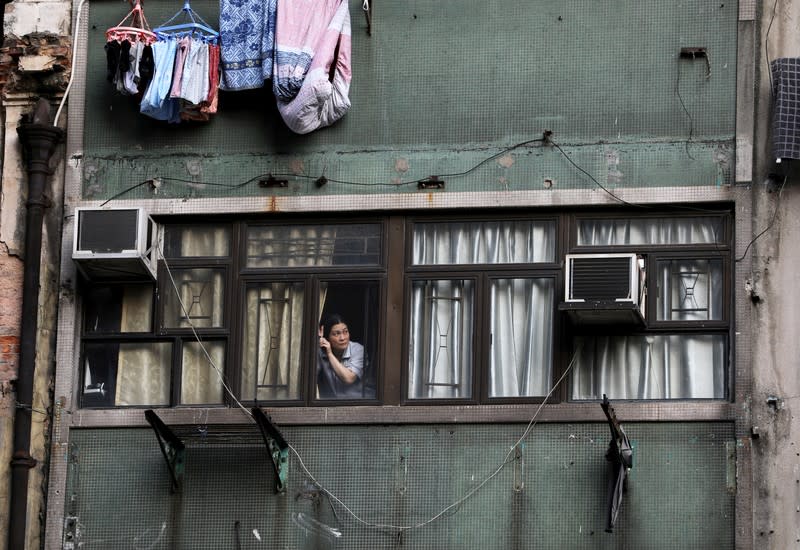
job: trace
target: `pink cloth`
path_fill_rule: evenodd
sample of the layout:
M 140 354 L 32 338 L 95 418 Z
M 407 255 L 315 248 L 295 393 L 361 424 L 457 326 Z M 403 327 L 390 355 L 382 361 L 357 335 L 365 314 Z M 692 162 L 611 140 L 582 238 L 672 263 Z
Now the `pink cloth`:
M 288 0 L 279 6 L 276 34 L 276 61 L 274 67 L 274 83 L 283 82 L 283 91 L 299 87 L 294 98 L 282 99 L 282 95 L 276 92 L 279 111 L 284 121 L 293 132 L 304 134 L 335 123 L 350 109 L 349 88 L 352 77 L 351 68 L 351 33 L 349 9 L 347 0 Z M 310 56 L 310 63 L 306 72 L 302 63 L 281 63 L 286 60 L 302 60 L 305 56 Z

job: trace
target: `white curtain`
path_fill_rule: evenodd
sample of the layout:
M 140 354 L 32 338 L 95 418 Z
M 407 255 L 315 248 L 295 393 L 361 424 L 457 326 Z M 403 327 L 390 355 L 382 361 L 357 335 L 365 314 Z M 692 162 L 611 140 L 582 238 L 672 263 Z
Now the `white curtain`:
M 600 399 L 604 393 L 611 399 L 668 399 L 711 398 L 720 399 L 725 397 L 725 383 L 724 370 L 726 339 L 723 335 L 650 335 L 604 336 L 577 338 L 575 348 L 578 354 L 573 373 L 572 399 Z
M 433 280 L 429 281 L 415 281 L 412 285 L 412 297 L 411 332 L 409 354 L 409 398 L 471 398 L 472 378 L 472 349 L 474 318 L 474 282 L 470 280 Z
M 474 315 L 476 307 L 474 281 L 465 279 L 415 281 L 412 285 L 411 333 L 409 343 L 409 398 L 471 398 L 473 370 Z M 546 394 L 551 378 L 553 336 L 554 280 L 549 278 L 491 279 L 489 310 L 490 328 L 489 397 L 513 397 Z M 555 262 L 556 224 L 549 220 L 527 221 L 494 221 L 467 223 L 421 223 L 414 226 L 412 261 L 415 265 L 442 265 L 511 264 Z
M 578 246 L 586 246 L 638 245 L 709 244 L 722 242 L 722 219 L 709 217 L 674 218 L 608 219 L 583 219 L 578 221 Z
M 651 334 L 575 338 L 575 348 L 577 355 L 572 376 L 572 399 L 600 399 L 604 393 L 613 399 L 725 398 L 726 336 L 721 334 Z M 657 292 L 657 319 L 663 321 L 685 321 L 722 320 L 723 275 L 721 259 L 677 259 L 661 261 L 658 267 L 658 280 L 651 284 L 651 291 Z M 676 218 L 597 220 L 579 220 L 579 244 L 587 246 L 713 244 L 721 239 L 721 221 L 716 218 Z
M 555 287 L 554 279 L 499 279 L 491 281 L 490 312 L 490 336 L 491 340 L 489 386 L 489 397 L 513 397 L 546 395 L 551 384 L 552 368 L 553 328 L 554 324 L 553 311 Z

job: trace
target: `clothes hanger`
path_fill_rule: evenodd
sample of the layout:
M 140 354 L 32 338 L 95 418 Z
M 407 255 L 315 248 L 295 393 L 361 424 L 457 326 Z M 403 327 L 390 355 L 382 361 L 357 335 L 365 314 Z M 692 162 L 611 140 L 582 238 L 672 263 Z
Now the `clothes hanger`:
M 200 38 L 207 42 L 216 43 L 219 37 L 219 33 L 211 28 L 191 7 L 189 1 L 185 0 L 183 8 L 163 24 L 152 31 L 161 39 L 172 37 L 192 36 Z M 182 23 L 170 24 L 181 16 L 189 20 Z
M 151 31 L 144 14 L 140 0 L 135 0 L 132 9 L 118 25 L 107 29 L 106 34 L 107 41 L 120 41 L 128 40 L 132 42 L 141 41 L 147 44 L 152 44 L 157 38 L 155 33 Z

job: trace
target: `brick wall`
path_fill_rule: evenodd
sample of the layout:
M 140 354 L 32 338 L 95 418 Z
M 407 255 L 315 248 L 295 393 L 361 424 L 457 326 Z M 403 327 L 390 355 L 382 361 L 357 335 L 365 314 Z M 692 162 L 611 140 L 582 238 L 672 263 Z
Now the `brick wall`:
M 64 91 L 68 83 L 71 66 L 71 41 L 69 37 L 45 33 L 35 33 L 19 37 L 8 34 L 0 50 L 0 89 L 5 93 L 31 92 L 43 95 L 56 94 Z
M 9 381 L 15 379 L 19 350 L 19 337 L 22 296 L 23 263 L 19 258 L 8 255 L 6 248 L 0 244 L 0 387 L 6 387 Z

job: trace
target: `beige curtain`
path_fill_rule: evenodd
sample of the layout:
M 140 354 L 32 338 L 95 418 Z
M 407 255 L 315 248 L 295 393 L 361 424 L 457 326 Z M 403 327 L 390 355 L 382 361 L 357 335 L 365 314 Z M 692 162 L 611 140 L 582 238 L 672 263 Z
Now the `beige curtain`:
M 283 400 L 300 398 L 301 384 L 300 350 L 302 338 L 304 300 L 303 283 L 269 283 L 248 289 L 246 295 L 245 332 L 242 367 L 242 398 L 246 400 Z
M 202 346 L 199 342 L 183 342 L 182 357 L 181 404 L 219 404 L 223 402 L 223 388 L 221 376 L 217 371 L 224 372 L 225 358 L 225 345 L 221 342 L 204 342 Z M 213 365 L 203 350 L 204 348 L 210 357 Z

